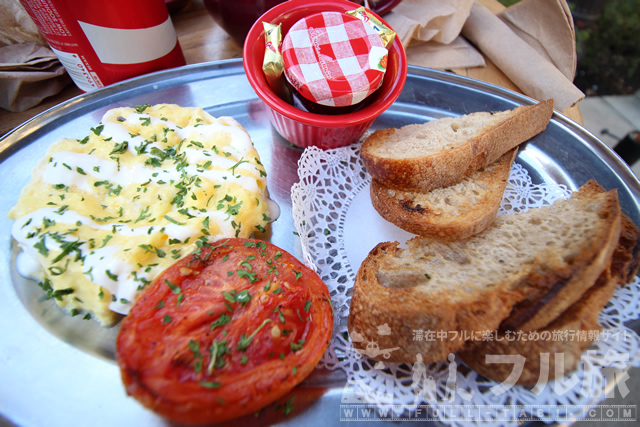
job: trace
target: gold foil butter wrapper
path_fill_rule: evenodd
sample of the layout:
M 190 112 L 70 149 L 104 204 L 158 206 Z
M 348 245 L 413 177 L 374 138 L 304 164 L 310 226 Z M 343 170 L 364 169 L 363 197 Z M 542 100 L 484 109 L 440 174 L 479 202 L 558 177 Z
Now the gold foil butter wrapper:
M 263 22 L 263 27 L 265 31 L 265 53 L 262 68 L 269 87 L 281 98 L 285 100 L 290 96 L 285 86 L 283 73 L 284 71 L 284 63 L 280 48 L 282 40 L 282 31 L 280 23 L 277 25 Z
M 364 22 L 373 28 L 376 32 L 381 38 L 385 47 L 388 48 L 390 44 L 392 44 L 395 38 L 396 34 L 392 29 L 388 27 L 372 14 L 364 7 L 361 7 L 356 10 L 345 12 L 345 14 L 352 16 Z

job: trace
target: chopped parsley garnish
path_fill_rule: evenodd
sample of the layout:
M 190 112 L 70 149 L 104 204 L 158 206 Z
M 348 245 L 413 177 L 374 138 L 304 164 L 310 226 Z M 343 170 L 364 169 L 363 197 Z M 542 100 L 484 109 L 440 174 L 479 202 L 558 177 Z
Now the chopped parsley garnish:
M 164 258 L 167 254 L 162 250 L 151 245 L 140 245 L 137 247 L 139 247 L 150 253 L 154 253 L 160 258 Z
M 239 351 L 245 351 L 248 347 L 252 341 L 254 336 L 268 323 L 271 322 L 271 319 L 265 319 L 262 323 L 251 335 L 247 336 L 244 334 L 242 334 L 236 348 Z
M 280 306 L 277 306 L 275 310 L 274 308 L 274 313 L 278 313 L 279 317 L 279 321 L 280 320 L 282 324 L 285 324 L 285 319 L 284 315 L 280 310 Z
M 67 210 L 69 206 L 67 205 L 62 205 L 59 209 L 55 211 L 56 213 L 61 215 Z
M 248 161 L 241 158 L 238 162 L 237 162 L 231 167 L 229 169 L 232 173 L 233 174 L 235 175 L 235 169 L 243 163 L 249 163 Z
M 293 396 L 285 402 L 284 406 L 283 413 L 285 416 L 288 415 L 294 411 L 293 401 L 295 397 L 296 396 Z
M 108 277 L 113 281 L 117 281 L 118 280 L 118 276 L 110 271 L 111 270 L 106 270 L 105 272 Z
M 148 104 L 145 104 L 141 105 L 136 105 L 135 108 L 136 112 L 140 114 L 144 112 L 147 108 L 151 107 L 152 106 Z
M 95 135 L 99 136 L 103 130 L 105 125 L 101 124 L 95 128 L 90 128 L 90 129 Z
M 292 352 L 295 352 L 301 350 L 303 347 L 304 340 L 299 340 L 298 343 L 292 342 L 290 344 L 290 348 Z
M 148 206 L 146 206 L 141 212 L 139 216 L 134 222 L 135 223 L 136 223 L 150 217 L 152 215 L 149 212 L 150 207 Z
M 183 223 L 176 220 L 172 218 L 167 215 L 164 215 L 164 218 L 170 222 L 174 224 L 182 226 L 186 225 L 186 223 Z
M 240 303 L 243 307 L 251 300 L 251 296 L 247 290 L 246 289 L 235 295 L 235 300 Z
M 215 329 L 216 327 L 223 326 L 227 324 L 232 320 L 231 316 L 228 315 L 224 313 L 222 313 L 218 319 L 212 323 L 210 329 L 211 331 Z
M 39 242 L 38 242 L 34 244 L 34 248 L 38 250 L 40 254 L 46 257 L 48 256 L 49 252 L 48 248 L 46 248 L 44 237 L 42 237 Z
M 200 381 L 199 384 L 200 385 L 206 388 L 212 389 L 221 387 L 221 383 L 214 381 Z
M 222 341 L 218 342 L 219 341 L 214 340 L 209 350 L 211 357 L 209 364 L 207 368 L 207 373 L 210 375 L 213 371 L 214 368 L 219 368 L 223 367 L 227 363 L 221 358 L 226 354 L 230 352 L 230 350 L 227 344 L 227 340 Z
M 237 270 L 236 273 L 241 277 L 246 277 L 252 283 L 254 283 L 259 280 L 256 272 L 250 272 L 246 270 Z
M 69 295 L 75 292 L 73 288 L 57 289 L 56 291 L 49 286 L 49 289 L 45 289 L 45 286 L 42 287 L 47 291 L 47 294 L 46 299 L 55 299 L 59 301 L 61 301 L 63 296 Z
M 202 357 L 202 354 L 200 352 L 199 346 L 198 342 L 197 342 L 192 339 L 191 339 L 188 344 L 188 347 L 193 353 L 196 358 Z
M 170 289 L 174 294 L 180 294 L 181 292 L 181 288 L 177 285 L 173 283 L 166 279 L 165 278 L 165 283 Z
M 110 155 L 123 154 L 127 151 L 128 145 L 128 141 L 123 141 L 125 142 L 115 144 L 113 150 L 108 154 Z
M 134 147 L 135 150 L 137 155 L 145 154 L 147 152 L 146 149 L 146 148 L 152 141 L 145 140 L 144 142 L 143 142 L 139 145 Z
M 228 302 L 233 303 L 237 302 L 234 296 L 235 291 L 231 291 L 231 293 L 224 291 L 222 291 L 222 294 Z

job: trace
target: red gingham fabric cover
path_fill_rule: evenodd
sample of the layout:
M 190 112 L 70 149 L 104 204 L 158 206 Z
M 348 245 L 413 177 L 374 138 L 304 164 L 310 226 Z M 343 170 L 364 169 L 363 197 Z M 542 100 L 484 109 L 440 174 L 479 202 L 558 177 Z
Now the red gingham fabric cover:
M 356 104 L 378 89 L 382 82 L 388 53 L 379 35 L 368 25 L 354 17 L 337 12 L 324 12 L 306 17 L 296 23 L 285 36 L 282 47 L 282 52 L 286 78 L 301 95 L 316 103 L 329 106 L 348 106 Z

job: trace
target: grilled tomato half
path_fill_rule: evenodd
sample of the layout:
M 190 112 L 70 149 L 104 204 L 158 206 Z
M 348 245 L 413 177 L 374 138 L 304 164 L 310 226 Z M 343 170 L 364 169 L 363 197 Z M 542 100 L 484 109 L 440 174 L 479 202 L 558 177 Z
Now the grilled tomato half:
M 128 316 L 123 320 L 117 340 L 117 360 L 127 393 L 155 412 L 175 422 L 187 424 L 199 424 L 223 421 L 256 411 L 288 393 L 312 371 L 328 346 L 332 332 L 333 313 L 328 289 L 319 277 L 290 254 L 264 241 L 232 238 L 202 245 L 197 251 L 175 263 L 152 282 L 137 300 Z

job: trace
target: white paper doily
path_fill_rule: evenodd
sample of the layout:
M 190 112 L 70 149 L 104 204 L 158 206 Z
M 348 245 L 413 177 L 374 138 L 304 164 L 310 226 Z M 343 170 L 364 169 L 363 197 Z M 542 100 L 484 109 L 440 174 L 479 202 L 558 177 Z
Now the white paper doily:
M 612 388 L 617 387 L 620 393 L 625 393 L 626 370 L 630 366 L 640 367 L 640 337 L 632 330 L 623 325 L 626 321 L 638 318 L 640 314 L 640 282 L 637 277 L 635 282 L 618 290 L 599 318 L 604 329 L 599 338 L 582 356 L 578 369 L 563 378 L 532 388 L 517 386 L 500 389 L 499 384 L 481 377 L 464 366 L 459 359 L 454 361 L 460 369 L 449 369 L 456 366 L 447 362 L 427 365 L 420 382 L 413 383 L 414 369 L 412 365 L 375 362 L 355 350 L 346 331 L 352 287 L 358 268 L 370 250 L 381 241 L 398 241 L 403 243 L 412 236 L 381 218 L 371 205 L 369 194 L 370 178 L 360 157 L 361 143 L 347 147 L 324 151 L 314 147 L 306 149 L 299 161 L 298 173 L 300 181 L 292 187 L 293 216 L 301 241 L 305 263 L 315 270 L 329 287 L 335 312 L 333 339 L 319 366 L 332 370 L 341 369 L 347 374 L 347 383 L 343 391 L 342 403 L 365 403 L 385 410 L 388 419 L 398 419 L 427 403 L 444 424 L 455 425 L 518 425 L 518 419 L 504 419 L 499 411 L 475 413 L 464 422 L 456 421 L 465 417 L 462 412 L 456 417 L 451 415 L 469 405 L 499 408 L 506 405 L 522 407 L 526 414 L 548 422 L 557 421 L 556 407 L 562 406 L 573 412 L 570 418 L 578 419 L 586 415 L 579 409 L 605 399 Z M 525 169 L 516 162 L 512 169 L 499 214 L 552 204 L 556 199 L 570 196 L 570 191 L 565 186 L 553 184 L 534 185 Z M 612 371 L 617 375 L 617 384 L 612 381 Z M 419 331 L 414 331 L 414 339 L 420 338 Z

